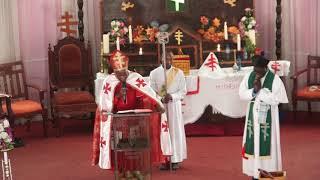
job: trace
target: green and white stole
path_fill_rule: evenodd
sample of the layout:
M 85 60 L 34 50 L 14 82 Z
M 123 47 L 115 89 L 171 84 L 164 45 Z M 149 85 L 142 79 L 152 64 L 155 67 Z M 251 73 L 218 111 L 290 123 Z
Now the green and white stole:
M 271 117 L 271 109 L 269 109 L 267 113 L 266 123 L 264 124 L 260 124 L 260 150 L 259 155 L 261 159 L 267 158 L 270 157 L 271 147 L 271 122 L 272 124 Z M 246 134 L 245 149 L 245 156 L 248 157 L 253 157 L 254 153 L 254 121 L 253 114 L 254 98 L 250 103 L 247 126 Z M 270 71 L 268 71 L 263 84 L 262 88 L 266 88 L 272 91 L 272 86 L 274 78 L 275 75 Z M 250 75 L 248 81 L 248 87 L 249 89 L 253 88 L 254 81 L 257 74 L 253 71 Z

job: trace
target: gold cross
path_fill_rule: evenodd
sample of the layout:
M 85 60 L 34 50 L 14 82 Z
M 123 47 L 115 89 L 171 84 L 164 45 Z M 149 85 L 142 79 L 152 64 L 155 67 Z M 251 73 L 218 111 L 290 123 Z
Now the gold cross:
M 232 7 L 236 6 L 236 4 L 235 4 L 237 0 L 224 0 L 224 3 L 227 4 L 228 4 Z
M 58 28 L 60 26 L 65 26 L 65 28 L 61 28 L 60 31 L 68 33 L 67 34 L 68 37 L 71 34 L 76 34 L 77 32 L 76 30 L 72 30 L 70 27 L 73 25 L 78 25 L 78 22 L 76 21 L 72 21 L 70 20 L 74 17 L 68 13 L 70 12 L 64 12 L 66 13 L 62 16 L 61 17 L 62 20 L 66 20 L 63 22 L 61 22 L 57 23 Z
M 177 41 L 178 45 L 180 45 L 183 40 L 182 41 L 183 34 L 179 29 L 176 33 L 175 31 L 175 38 Z

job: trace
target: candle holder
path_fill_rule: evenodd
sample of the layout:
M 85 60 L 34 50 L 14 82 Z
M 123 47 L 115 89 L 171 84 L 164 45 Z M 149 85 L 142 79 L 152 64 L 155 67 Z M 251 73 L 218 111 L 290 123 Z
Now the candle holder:
M 5 149 L 0 151 L 3 153 L 2 168 L 3 180 L 12 180 L 12 171 L 10 159 L 8 157 L 8 151 L 12 150 L 14 148 L 9 149 Z

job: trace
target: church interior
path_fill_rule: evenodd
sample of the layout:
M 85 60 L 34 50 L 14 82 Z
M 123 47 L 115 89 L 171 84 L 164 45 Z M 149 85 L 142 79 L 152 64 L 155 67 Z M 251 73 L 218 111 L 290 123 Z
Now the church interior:
M 316 0 L 263 0 L 85 0 L 0 0 L 0 155 L 3 180 L 29 180 L 33 179 L 60 180 L 90 180 L 103 179 L 130 180 L 171 179 L 178 180 L 247 179 L 312 180 L 320 176 L 318 155 L 320 151 L 320 48 L 320 3 Z

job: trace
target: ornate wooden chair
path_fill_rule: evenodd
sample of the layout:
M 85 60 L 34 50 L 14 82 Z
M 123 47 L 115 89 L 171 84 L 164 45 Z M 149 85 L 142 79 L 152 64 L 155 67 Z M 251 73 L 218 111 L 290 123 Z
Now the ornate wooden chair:
M 318 72 L 319 72 L 320 66 L 320 57 L 318 56 L 313 56 L 309 55 L 308 57 L 308 61 L 307 68 L 297 72 L 290 78 L 293 79 L 292 100 L 293 104 L 294 117 L 296 120 L 296 112 L 297 102 L 300 101 L 306 101 L 308 105 L 308 110 L 309 116 L 311 113 L 311 102 L 313 102 L 320 101 L 320 80 Z M 307 74 L 307 83 L 303 85 L 303 87 L 302 88 L 298 88 L 298 77 L 304 73 L 306 72 Z
M 49 70 L 50 92 L 51 101 L 52 115 L 57 127 L 57 136 L 62 135 L 63 126 L 61 120 L 61 115 L 66 114 L 72 115 L 73 114 L 91 113 L 95 112 L 97 106 L 92 95 L 93 89 L 93 79 L 91 53 L 90 44 L 87 49 L 84 43 L 75 38 L 68 36 L 63 39 L 58 41 L 57 45 L 55 45 L 53 51 L 49 43 L 49 49 L 48 53 L 49 61 Z
M 46 91 L 35 85 L 27 84 L 25 76 L 23 63 L 19 60 L 18 62 L 8 63 L 0 65 L 0 92 L 3 93 L 8 94 L 12 96 L 11 105 L 11 110 L 9 108 L 8 111 L 11 111 L 12 109 L 11 127 L 14 127 L 14 118 L 25 118 L 29 119 L 27 126 L 29 131 L 31 124 L 30 118 L 35 116 L 41 114 L 43 119 L 43 132 L 44 136 L 47 136 L 47 129 L 46 125 L 47 119 L 47 110 L 44 105 L 44 92 Z M 39 101 L 29 99 L 29 89 L 33 89 L 38 91 Z M 4 110 L 7 111 L 7 106 L 1 103 Z

